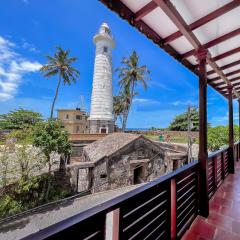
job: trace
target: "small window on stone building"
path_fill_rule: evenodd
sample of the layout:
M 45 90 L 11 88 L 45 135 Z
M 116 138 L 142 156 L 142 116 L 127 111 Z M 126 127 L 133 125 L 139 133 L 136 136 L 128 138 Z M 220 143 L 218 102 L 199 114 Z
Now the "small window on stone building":
M 78 125 L 76 128 L 76 132 L 79 132 L 80 129 Z
M 108 49 L 105 45 L 103 48 L 103 53 L 107 53 L 108 51 Z
M 102 173 L 101 175 L 100 173 L 100 178 L 102 179 L 107 177 L 107 174 L 106 173 Z
M 80 115 L 76 115 L 76 119 L 78 120 L 82 120 L 82 116 Z
M 66 119 L 69 119 L 69 115 L 67 113 L 66 115 Z

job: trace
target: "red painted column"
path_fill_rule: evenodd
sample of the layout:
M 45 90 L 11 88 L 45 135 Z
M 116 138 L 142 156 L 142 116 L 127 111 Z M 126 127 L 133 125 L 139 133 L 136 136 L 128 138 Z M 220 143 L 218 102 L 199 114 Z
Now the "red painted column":
M 171 179 L 171 240 L 175 240 L 177 237 L 177 196 L 176 183 L 176 179 Z
M 238 152 L 237 161 L 239 161 L 240 155 L 240 99 L 238 99 L 238 114 L 239 118 L 238 129 Z
M 199 184 L 199 205 L 200 215 L 207 217 L 209 214 L 209 209 L 208 186 L 208 166 L 207 159 L 208 161 L 207 138 L 207 87 L 206 64 L 206 60 L 208 52 L 206 49 L 199 49 L 196 53 L 197 59 L 199 63 L 199 158 L 200 168 L 199 175 L 200 173 Z
M 228 89 L 228 97 L 229 115 L 229 153 L 228 151 L 229 157 L 229 173 L 234 173 L 235 171 L 234 163 L 235 165 L 234 156 L 234 138 L 233 121 L 233 107 L 232 90 L 232 86 L 229 86 Z

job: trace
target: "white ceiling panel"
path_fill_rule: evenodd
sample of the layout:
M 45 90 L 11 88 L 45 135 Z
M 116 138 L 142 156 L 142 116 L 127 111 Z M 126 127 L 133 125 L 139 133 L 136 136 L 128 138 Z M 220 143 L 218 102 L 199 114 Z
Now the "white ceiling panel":
M 123 2 L 129 9 L 135 13 L 150 2 L 152 0 L 121 0 L 121 2 Z
M 208 14 L 228 3 L 232 1 L 230 0 L 171 0 L 171 1 L 178 11 L 183 17 L 187 24 L 191 24 L 191 23 Z
M 163 11 L 158 7 L 159 8 L 157 8 L 142 18 L 143 21 L 156 32 L 163 38 L 164 38 L 177 31 L 178 30 L 177 28 Z
M 171 42 L 170 45 L 181 54 L 182 54 L 191 50 L 192 50 L 192 46 L 184 36 L 183 36 L 179 38 L 174 41 Z

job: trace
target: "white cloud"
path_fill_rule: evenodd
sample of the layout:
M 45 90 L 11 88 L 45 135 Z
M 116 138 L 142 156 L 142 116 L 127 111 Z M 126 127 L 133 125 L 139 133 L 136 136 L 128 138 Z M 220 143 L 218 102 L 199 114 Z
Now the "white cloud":
M 196 102 L 188 100 L 186 101 L 177 101 L 170 103 L 174 106 L 182 106 L 180 105 L 184 106 L 191 105 L 191 106 L 195 106 L 196 104 Z
M 157 103 L 161 103 L 159 101 L 151 99 L 141 98 L 136 98 L 132 100 L 134 101 L 132 102 L 139 103 L 150 103 L 148 104 L 152 103 L 151 104 Z
M 169 91 L 173 91 L 175 90 L 166 85 L 160 82 L 154 81 L 150 81 L 148 84 L 149 86 L 156 87 L 160 89 L 166 90 Z
M 35 72 L 39 70 L 42 65 L 36 61 L 30 61 L 24 58 L 19 54 L 15 50 L 16 45 L 7 39 L 0 36 L 0 102 L 6 101 L 12 99 L 17 93 L 18 87 L 22 82 L 24 74 Z
M 23 38 L 22 41 L 22 48 L 29 50 L 30 52 L 39 53 L 40 51 L 32 44 L 28 42 Z

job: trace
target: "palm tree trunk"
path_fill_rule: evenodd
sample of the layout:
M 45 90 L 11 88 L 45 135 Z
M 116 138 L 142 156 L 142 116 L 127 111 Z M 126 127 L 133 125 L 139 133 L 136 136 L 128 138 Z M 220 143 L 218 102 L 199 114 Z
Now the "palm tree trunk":
M 48 165 L 49 165 L 48 168 L 48 179 L 46 193 L 45 197 L 45 201 L 48 201 L 50 191 L 51 183 L 51 166 L 50 159 Z
M 53 119 L 53 113 L 55 104 L 58 94 L 61 81 L 61 75 L 59 72 L 59 78 L 57 87 L 53 102 L 52 104 L 51 111 L 50 119 Z
M 130 100 L 129 105 L 126 111 L 123 115 L 123 120 L 122 131 L 125 132 L 126 128 L 127 121 L 130 110 L 131 107 L 134 94 L 135 83 L 135 79 L 133 77 L 132 82 L 132 86 Z

